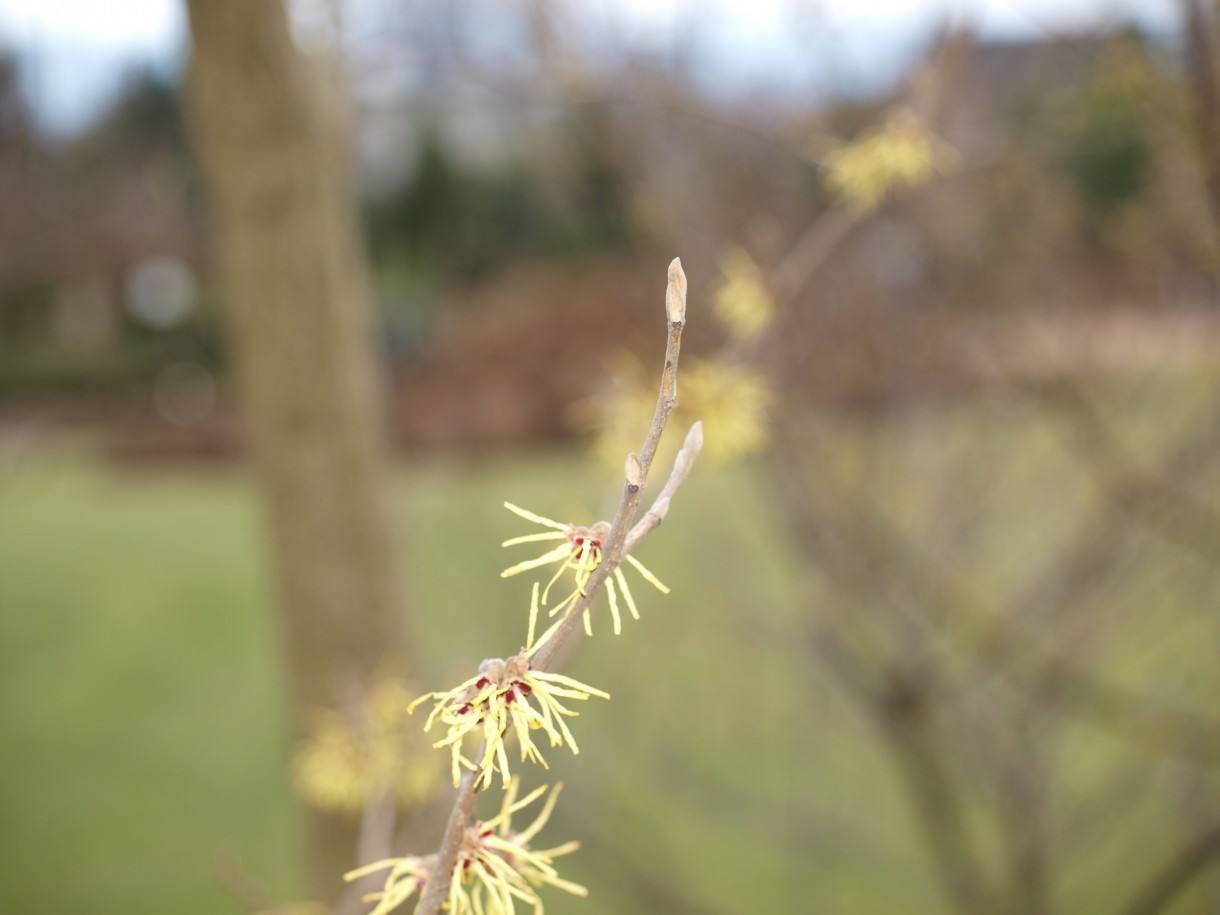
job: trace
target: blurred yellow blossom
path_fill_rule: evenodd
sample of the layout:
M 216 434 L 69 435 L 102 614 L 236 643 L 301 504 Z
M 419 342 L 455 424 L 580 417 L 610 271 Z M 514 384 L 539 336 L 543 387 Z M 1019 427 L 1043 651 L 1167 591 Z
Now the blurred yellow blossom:
M 587 888 L 559 878 L 553 859 L 577 851 L 580 843 L 573 841 L 548 849 L 533 849 L 530 844 L 549 819 L 562 786 L 557 784 L 547 798 L 540 813 L 529 826 L 519 831 L 513 829 L 511 816 L 548 793 L 545 785 L 518 801 L 519 780 L 514 777 L 507 787 L 499 813 L 492 820 L 475 822 L 465 830 L 455 862 L 445 909 L 451 915 L 515 915 L 515 901 L 523 902 L 540 915 L 544 909 L 536 889 L 549 885 L 579 896 L 587 896 Z M 431 878 L 436 855 L 386 859 L 358 868 L 344 875 L 347 882 L 389 868 L 383 889 L 365 896 L 364 901 L 378 903 L 369 915 L 387 915 L 405 902 Z
M 501 546 L 506 547 L 533 542 L 560 540 L 564 542 L 540 556 L 521 562 L 502 571 L 500 577 L 510 577 L 542 566 L 560 563 L 558 568 L 542 592 L 541 603 L 546 606 L 550 590 L 568 568 L 574 571 L 574 589 L 548 611 L 553 616 L 571 608 L 584 590 L 594 570 L 602 563 L 603 544 L 610 531 L 610 523 L 599 521 L 588 527 L 562 523 L 533 513 L 506 501 L 503 506 L 523 518 L 554 530 L 549 532 L 520 536 L 504 541 Z M 622 595 L 633 618 L 639 620 L 639 613 L 625 576 L 620 565 L 605 582 L 615 634 L 621 634 L 621 617 L 618 605 L 618 592 Z M 663 593 L 669 593 L 669 588 L 633 556 L 627 555 L 624 560 L 630 564 L 651 584 Z M 588 607 L 584 612 L 585 631 L 592 636 L 591 616 Z M 552 632 L 553 628 L 538 643 L 539 647 Z M 536 607 L 531 614 L 531 634 L 533 617 Z
M 768 438 L 768 419 L 775 400 L 774 389 L 765 375 L 746 366 L 714 360 L 688 360 L 684 375 L 684 397 L 692 414 L 697 414 L 708 431 L 708 451 L 714 458 L 729 459 L 754 453 L 766 445 Z
M 745 250 L 738 247 L 729 250 L 722 256 L 720 264 L 725 279 L 713 297 L 714 313 L 731 337 L 740 340 L 754 340 L 766 329 L 774 314 L 774 302 L 766 287 L 761 270 Z
M 698 419 L 703 422 L 708 442 L 703 454 L 713 460 L 730 461 L 756 452 L 767 444 L 769 415 L 775 401 L 775 391 L 765 374 L 747 366 L 718 357 L 699 360 L 692 358 L 685 359 L 678 407 L 670 421 L 681 427 Z M 611 467 L 620 468 L 625 454 L 638 448 L 646 429 L 638 417 L 655 406 L 656 390 L 637 361 L 627 356 L 616 360 L 613 389 L 579 404 L 574 416 L 580 426 L 595 433 L 592 449 L 596 459 Z M 670 462 L 680 442 L 675 439 L 663 443 L 656 460 L 661 467 Z
M 914 187 L 926 182 L 936 173 L 947 171 L 957 164 L 959 157 L 955 149 L 929 131 L 924 123 L 911 111 L 903 109 L 891 115 L 881 127 L 866 131 L 850 143 L 824 156 L 822 162 L 827 172 L 827 184 L 833 192 L 865 209 L 873 209 L 893 190 L 905 187 Z
M 578 430 L 593 433 L 592 452 L 599 463 L 616 471 L 622 467 L 624 456 L 629 452 L 638 450 L 648 430 L 648 419 L 656 406 L 657 392 L 654 381 L 648 378 L 641 362 L 627 351 L 618 351 L 612 358 L 607 373 L 614 383 L 604 391 L 575 404 L 571 411 L 571 421 Z M 679 411 L 683 410 L 682 391 L 679 391 Z M 667 438 L 662 440 L 662 449 L 671 445 Z
M 426 740 L 415 727 L 410 726 L 404 713 L 413 692 L 402 681 L 384 677 L 372 685 L 361 705 L 348 711 L 323 710 L 316 714 L 311 732 L 294 757 L 294 783 L 300 794 L 314 806 L 327 810 L 357 812 L 363 810 L 369 801 L 385 792 L 393 793 L 399 804 L 407 808 L 428 798 L 440 781 L 440 772 Z
M 413 701 L 408 708 L 409 713 L 428 699 L 436 702 L 425 724 L 425 732 L 439 719 L 448 729 L 446 736 L 432 746 L 450 748 L 453 780 L 458 785 L 462 767 L 476 772 L 482 789 L 489 787 L 497 770 L 507 788 L 511 775 L 505 738 L 510 728 L 517 737 L 522 761 L 529 760 L 548 766 L 530 732 L 540 728 L 548 735 L 551 747 L 567 745 L 575 755 L 579 749 L 564 719 L 579 715 L 561 703 L 561 699 L 584 701 L 593 696 L 609 699 L 609 694 L 563 675 L 534 669 L 529 659 L 528 649 L 506 660 L 489 658 L 481 663 L 478 674 L 448 691 L 427 693 Z M 463 742 L 468 735 L 481 736 L 483 741 L 480 760 L 473 762 L 463 755 Z M 536 607 L 536 587 L 535 606 L 531 618 L 531 635 Z

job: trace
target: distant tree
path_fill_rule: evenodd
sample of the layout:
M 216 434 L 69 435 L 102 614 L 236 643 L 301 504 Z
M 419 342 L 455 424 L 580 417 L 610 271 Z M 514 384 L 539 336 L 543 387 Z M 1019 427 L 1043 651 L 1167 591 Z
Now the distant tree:
M 1144 188 L 1151 170 L 1152 152 L 1149 136 L 1148 98 L 1155 78 L 1155 70 L 1138 35 L 1132 35 L 1116 41 L 1101 57 L 1086 82 L 1068 95 L 1065 114 L 1071 125 L 1068 135 L 1067 171 L 1089 213 L 1098 220 L 1111 216 L 1115 210 L 1136 197 Z
M 305 730 L 311 709 L 337 706 L 379 666 L 400 664 L 405 653 L 402 609 L 392 528 L 381 393 L 374 351 L 374 314 L 357 227 L 337 105 L 333 94 L 295 46 L 282 0 L 187 0 L 194 45 L 189 87 L 195 141 L 208 190 L 218 274 L 227 308 L 225 319 L 258 479 L 267 506 L 298 734 Z M 307 810 L 310 889 L 315 898 L 333 902 L 339 888 L 338 875 L 351 865 L 355 849 L 355 826 L 314 810 Z

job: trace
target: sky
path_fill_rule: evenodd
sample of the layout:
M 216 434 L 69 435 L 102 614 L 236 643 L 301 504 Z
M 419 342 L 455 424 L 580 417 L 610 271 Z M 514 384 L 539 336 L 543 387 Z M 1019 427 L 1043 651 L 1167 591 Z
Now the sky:
M 42 124 L 52 129 L 67 130 L 80 125 L 108 101 L 134 65 L 151 66 L 171 73 L 179 64 L 187 39 L 183 0 L 0 0 L 0 48 L 16 49 L 25 61 L 26 91 Z M 825 74 L 828 79 L 886 78 L 898 69 L 897 58 L 914 53 L 923 37 L 944 20 L 974 24 L 982 34 L 996 38 L 1024 38 L 1084 28 L 1093 23 L 1134 18 L 1155 30 L 1170 31 L 1176 19 L 1176 0 L 808 0 L 806 22 L 836 36 L 834 65 Z M 591 15 L 615 20 L 616 30 L 645 47 L 673 43 L 697 9 L 702 20 L 714 23 L 702 37 L 702 49 L 730 81 L 763 84 L 784 78 L 796 57 L 810 57 L 798 43 L 789 0 L 584 0 Z
M 48 128 L 66 130 L 85 122 L 111 99 L 132 66 L 146 65 L 172 72 L 178 67 L 187 32 L 183 0 L 0 0 L 0 48 L 16 51 L 22 58 L 26 95 L 35 108 L 35 117 Z

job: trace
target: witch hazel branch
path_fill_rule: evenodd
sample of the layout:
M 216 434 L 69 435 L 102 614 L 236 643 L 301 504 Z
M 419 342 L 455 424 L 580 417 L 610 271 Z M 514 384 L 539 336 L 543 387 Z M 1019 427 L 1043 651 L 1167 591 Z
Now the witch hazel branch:
M 508 567 L 501 577 L 544 571 L 549 580 L 533 582 L 525 645 L 511 657 L 484 660 L 467 680 L 448 690 L 429 692 L 410 703 L 409 712 L 427 702 L 433 703 L 423 729 L 445 731 L 433 746 L 448 751 L 457 795 L 437 852 L 371 862 L 344 876 L 349 881 L 384 871 L 384 886 L 364 899 L 375 904 L 369 915 L 389 915 L 418 894 L 417 915 L 515 915 L 518 903 L 542 915 L 542 893 L 549 887 L 584 896 L 586 888 L 560 878 L 554 860 L 579 848 L 575 840 L 550 847 L 536 847 L 535 839 L 554 809 L 562 785 L 538 787 L 519 799 L 522 769 L 548 766 L 543 750 L 561 747 L 580 752 L 569 721 L 579 715 L 574 706 L 594 698 L 609 700 L 609 693 L 554 671 L 579 628 L 592 635 L 596 599 L 604 589 L 615 635 L 623 631 L 623 605 L 634 621 L 641 615 L 622 566 L 626 564 L 663 594 L 670 590 L 631 553 L 666 517 L 674 495 L 687 479 L 704 442 L 701 422 L 693 423 L 663 487 L 645 513 L 636 518 L 658 445 L 677 402 L 677 370 L 686 310 L 687 281 L 678 258 L 669 265 L 666 295 L 667 344 L 657 403 L 641 450 L 626 457 L 621 496 L 612 520 L 587 523 L 560 522 L 506 502 L 507 509 L 546 530 L 505 540 L 504 547 L 554 543 L 543 554 Z M 474 818 L 476 798 L 498 780 L 505 792 L 499 814 L 486 822 Z M 525 829 L 514 830 L 512 816 L 545 797 L 540 811 Z

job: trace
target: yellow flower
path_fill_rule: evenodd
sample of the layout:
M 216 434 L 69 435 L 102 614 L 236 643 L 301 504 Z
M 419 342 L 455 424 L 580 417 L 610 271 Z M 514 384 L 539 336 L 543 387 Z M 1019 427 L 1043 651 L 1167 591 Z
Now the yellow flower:
M 515 915 L 515 900 L 533 907 L 536 915 L 542 913 L 542 902 L 535 891 L 546 884 L 576 895 L 587 896 L 587 888 L 560 878 L 554 866 L 554 859 L 577 850 L 580 843 L 573 841 L 545 850 L 531 848 L 530 843 L 550 818 L 562 785 L 555 785 L 539 814 L 529 826 L 519 832 L 512 829 L 512 815 L 535 801 L 547 791 L 546 785 L 517 801 L 519 780 L 514 778 L 509 782 L 499 814 L 488 822 L 477 821 L 466 829 L 454 866 L 446 907 L 448 915 Z M 389 867 L 383 890 L 364 896 L 365 901 L 379 903 L 369 915 L 386 915 L 405 902 L 430 879 L 436 856 L 386 859 L 358 868 L 345 875 L 347 882 Z
M 624 454 L 637 448 L 648 430 L 647 419 L 655 408 L 657 393 L 654 381 L 639 360 L 623 349 L 613 355 L 607 374 L 613 381 L 613 385 L 598 393 L 575 403 L 569 411 L 569 421 L 578 432 L 593 434 L 592 451 L 598 461 L 616 471 L 622 467 Z M 668 451 L 669 441 L 663 438 L 661 452 Z M 664 463 L 660 453 L 654 462 Z M 679 413 L 683 409 L 680 400 Z
M 713 303 L 716 316 L 734 339 L 750 341 L 758 337 L 766 328 L 772 319 L 775 309 L 773 300 L 766 287 L 761 270 L 745 250 L 739 247 L 728 250 L 721 258 L 721 267 L 725 280 L 714 296 Z
M 711 454 L 719 460 L 729 460 L 754 453 L 764 448 L 769 439 L 768 416 L 775 401 L 774 387 L 764 375 L 746 366 L 715 360 L 688 360 L 683 381 L 685 398 L 701 418 L 708 432 L 708 447 Z
M 925 183 L 937 172 L 946 170 L 956 164 L 959 158 L 956 150 L 930 132 L 915 114 L 908 110 L 900 110 L 889 117 L 883 126 L 866 132 L 847 145 L 825 156 L 821 162 L 827 171 L 827 183 L 834 192 L 866 209 L 873 209 L 890 191 L 903 186 L 912 187 Z
M 669 423 L 682 427 L 699 418 L 706 430 L 707 442 L 702 459 L 728 462 L 748 456 L 766 446 L 769 439 L 769 412 L 776 401 L 775 388 L 764 373 L 720 355 L 702 359 L 684 359 L 679 406 Z M 594 431 L 593 451 L 597 459 L 615 470 L 622 465 L 623 455 L 637 446 L 645 430 L 640 427 L 639 416 L 654 407 L 657 393 L 640 365 L 631 358 L 618 359 L 614 389 L 582 402 L 573 416 L 583 429 Z M 681 439 L 663 440 L 653 466 L 664 466 L 671 462 Z
M 609 699 L 609 694 L 563 675 L 534 669 L 529 659 L 532 645 L 512 658 L 484 660 L 478 674 L 448 691 L 428 693 L 416 699 L 407 709 L 411 713 L 422 702 L 431 699 L 436 703 L 425 724 L 426 732 L 438 720 L 448 727 L 448 733 L 434 747 L 448 747 L 451 751 L 453 781 L 458 785 L 462 767 L 476 772 L 482 788 L 489 787 L 497 770 L 506 788 L 511 776 L 506 741 L 509 730 L 518 737 L 521 759 L 548 765 L 530 732 L 540 729 L 548 735 L 551 747 L 567 745 L 575 755 L 580 751 L 564 719 L 579 715 L 561 703 L 561 699 L 584 701 L 593 696 Z M 482 756 L 476 763 L 466 758 L 462 752 L 464 739 L 471 734 L 483 737 Z M 535 586 L 535 609 L 530 620 L 532 637 L 537 591 Z
M 509 577 L 540 567 L 558 563 L 559 567 L 542 592 L 541 602 L 545 607 L 550 590 L 569 569 L 574 571 L 574 590 L 548 611 L 550 616 L 569 610 L 582 595 L 593 572 L 601 563 L 603 556 L 603 545 L 610 531 L 610 524 L 602 520 L 586 527 L 562 523 L 533 513 L 506 501 L 504 506 L 524 519 L 552 529 L 548 532 L 521 536 L 504 541 L 502 546 L 507 547 L 527 543 L 555 540 L 564 541 L 540 556 L 521 562 L 502 571 L 500 577 Z M 612 575 L 605 581 L 615 634 L 620 634 L 622 625 L 617 596 L 620 591 L 633 618 L 639 620 L 639 612 L 621 567 L 616 567 Z M 669 593 L 669 588 L 662 583 L 641 563 L 628 554 L 625 559 L 651 584 L 663 593 Z M 583 616 L 586 632 L 592 636 L 591 616 L 587 607 Z M 553 627 L 538 641 L 540 646 L 553 631 Z
M 577 851 L 580 843 L 573 841 L 545 850 L 531 849 L 530 843 L 549 819 L 563 784 L 557 784 L 551 791 L 538 815 L 529 826 L 519 832 L 512 829 L 512 815 L 532 803 L 548 791 L 544 785 L 518 801 L 519 779 L 515 778 L 509 784 L 499 814 L 491 820 L 477 824 L 467 833 L 473 840 L 458 858 L 463 873 L 471 876 L 474 888 L 471 894 L 474 911 L 492 915 L 513 914 L 513 897 L 535 905 L 535 912 L 541 912 L 542 905 L 536 894 L 537 889 L 547 884 L 582 897 L 587 895 L 587 889 L 580 885 L 561 879 L 553 865 L 554 858 Z
M 386 868 L 390 868 L 382 890 L 365 895 L 362 901 L 378 903 L 368 915 L 387 915 L 407 900 L 418 890 L 422 888 L 430 877 L 435 860 L 435 854 L 424 857 L 414 856 L 381 860 L 350 871 L 343 876 L 346 883 Z
M 441 776 L 424 738 L 416 728 L 408 727 L 402 713 L 413 692 L 401 681 L 385 677 L 372 685 L 364 699 L 356 708 L 347 711 L 321 710 L 315 714 L 311 731 L 293 758 L 294 785 L 304 798 L 320 809 L 358 813 L 364 809 L 370 800 L 386 792 L 393 794 L 401 806 L 408 808 L 430 797 Z

